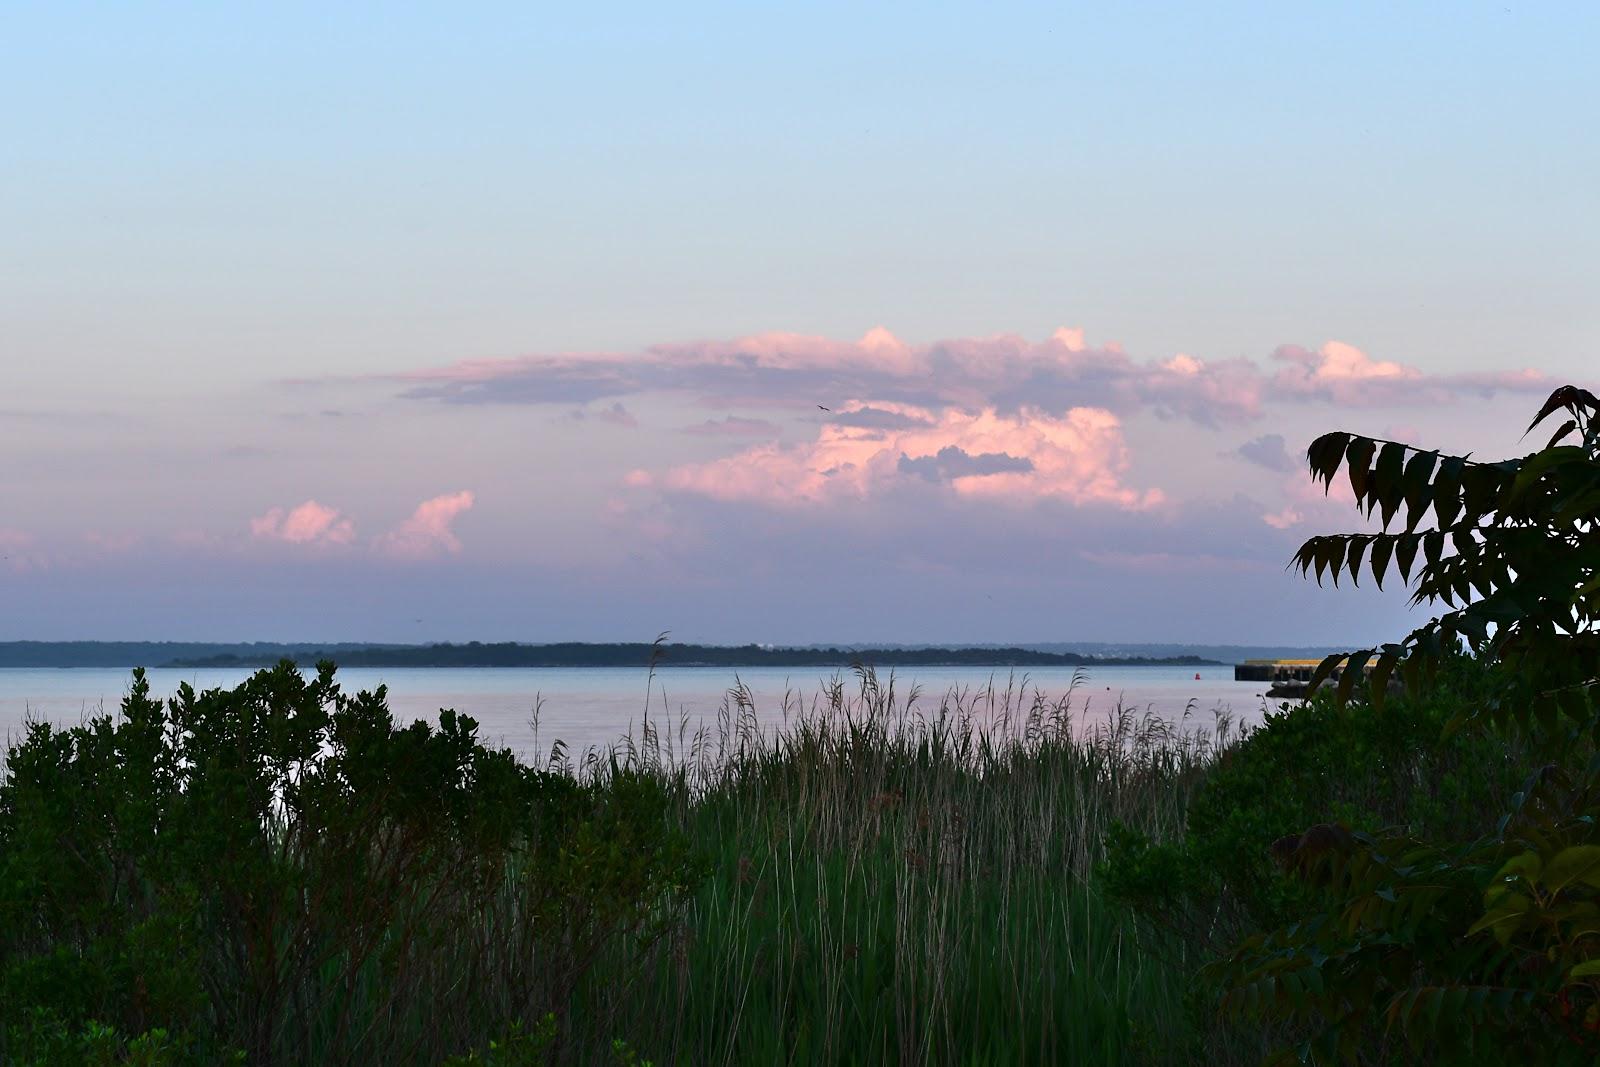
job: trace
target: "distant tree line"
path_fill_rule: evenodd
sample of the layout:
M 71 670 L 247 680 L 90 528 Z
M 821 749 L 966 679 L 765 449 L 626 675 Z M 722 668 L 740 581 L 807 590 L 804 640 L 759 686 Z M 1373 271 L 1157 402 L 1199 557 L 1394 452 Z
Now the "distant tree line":
M 281 658 L 296 658 L 306 645 L 275 642 L 236 643 L 156 641 L 0 641 L 0 668 L 77 667 L 129 668 L 139 666 L 165 665 L 227 654 L 237 656 L 240 662 L 276 663 Z M 360 648 L 380 647 L 370 642 L 322 643 L 319 648 L 335 659 L 342 659 L 347 652 Z
M 847 667 L 857 664 L 879 667 L 928 666 L 1037 667 L 1051 666 L 1144 665 L 1211 666 L 1218 662 L 1193 656 L 1165 658 L 1130 657 L 1108 658 L 1014 648 L 900 648 L 890 649 L 782 648 L 750 644 L 738 646 L 632 643 L 566 643 L 538 644 L 469 642 L 460 644 L 441 643 L 418 646 L 375 646 L 347 648 L 305 648 L 271 654 L 255 651 L 234 651 L 174 658 L 165 665 L 180 667 L 240 667 L 265 665 L 286 657 L 304 666 L 331 659 L 346 667 L 645 667 L 653 661 L 659 666 L 756 667 Z

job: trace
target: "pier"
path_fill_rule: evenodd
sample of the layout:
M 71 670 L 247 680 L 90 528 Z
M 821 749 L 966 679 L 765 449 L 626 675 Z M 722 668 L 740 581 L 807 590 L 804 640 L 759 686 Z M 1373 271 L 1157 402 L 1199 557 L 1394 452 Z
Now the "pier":
M 1322 661 L 1318 659 L 1251 659 L 1234 666 L 1235 681 L 1260 681 L 1269 683 L 1267 697 L 1304 698 L 1307 694 L 1312 676 Z M 1342 662 L 1329 675 L 1328 681 L 1336 681 L 1342 676 L 1345 666 Z M 1370 673 L 1374 662 L 1370 660 L 1363 667 L 1363 674 Z M 1391 688 L 1397 687 L 1399 681 L 1391 677 L 1389 684 Z

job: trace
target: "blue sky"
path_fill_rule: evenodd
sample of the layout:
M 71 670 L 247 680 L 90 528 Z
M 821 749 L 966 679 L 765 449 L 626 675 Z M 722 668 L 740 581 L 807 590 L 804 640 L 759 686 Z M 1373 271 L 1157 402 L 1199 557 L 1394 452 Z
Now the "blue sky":
M 0 400 L 0 537 L 14 548 L 0 577 L 39 606 L 0 636 L 345 637 L 448 637 L 627 637 L 671 627 L 699 639 L 1240 639 L 1360 640 L 1400 619 L 1394 600 L 1312 596 L 1282 575 L 1282 560 L 1325 514 L 1239 447 L 1277 436 L 1290 453 L 1331 424 L 1415 432 L 1428 446 L 1510 450 L 1536 391 L 1504 377 L 1528 367 L 1551 380 L 1590 379 L 1600 322 L 1593 296 L 1600 158 L 1592 5 L 626 5 L 12 5 L 0 19 L 0 359 L 10 386 Z M 913 405 L 928 427 L 881 438 L 880 474 L 822 492 L 803 473 L 839 447 L 813 407 Z M 895 479 L 945 447 L 1032 464 L 1031 473 L 909 486 Z M 913 387 L 918 374 L 950 374 L 947 352 L 1004 334 L 1034 347 L 987 350 L 943 393 Z M 154 612 L 89 610 L 101 590 L 122 582 L 161 589 Z M 1115 416 L 1115 440 L 1068 438 L 1088 409 Z M 735 382 L 716 368 L 751 349 L 770 353 L 757 378 Z M 883 373 L 884 346 L 845 348 L 882 326 L 907 353 Z M 1206 368 L 1187 402 L 1168 363 L 1181 356 Z M 1030 407 L 1025 387 L 1047 363 L 1060 388 Z M 837 605 L 864 592 L 880 607 L 852 617 Z M 737 489 L 755 476 L 795 499 Z M 1062 326 L 1086 339 L 1038 349 Z M 1239 387 L 1255 400 L 1203 410 Z M 967 598 L 940 618 L 941 595 Z

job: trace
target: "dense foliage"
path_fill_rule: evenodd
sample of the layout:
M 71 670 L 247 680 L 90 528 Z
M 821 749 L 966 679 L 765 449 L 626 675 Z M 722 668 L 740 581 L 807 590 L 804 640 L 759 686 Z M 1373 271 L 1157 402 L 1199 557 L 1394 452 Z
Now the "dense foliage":
M 1219 752 L 1193 797 L 1182 837 L 1160 843 L 1122 826 L 1113 832 L 1110 856 L 1099 872 L 1104 887 L 1205 954 L 1227 949 L 1247 931 L 1289 920 L 1311 898 L 1305 886 L 1273 859 L 1273 844 L 1292 832 L 1318 822 L 1337 822 L 1368 833 L 1400 825 L 1422 834 L 1473 835 L 1482 827 L 1485 807 L 1512 796 L 1525 773 L 1523 753 L 1483 734 L 1440 735 L 1458 707 L 1480 695 L 1486 680 L 1478 662 L 1460 655 L 1446 662 L 1437 684 L 1423 696 L 1397 698 L 1381 711 L 1366 703 L 1342 708 L 1326 697 L 1267 711 L 1262 722 L 1237 743 Z
M 618 768 L 602 785 L 521 766 L 508 751 L 481 746 L 471 719 L 444 711 L 438 726 L 394 724 L 381 691 L 346 696 L 327 664 L 310 680 L 286 664 L 258 673 L 235 689 L 198 693 L 186 686 L 166 705 L 153 700 L 139 671 L 118 718 L 101 717 L 68 731 L 37 724 L 10 750 L 0 794 L 0 1058 L 17 1063 L 95 1062 L 113 1052 L 137 1063 L 164 1055 L 214 1063 L 234 1054 L 251 1062 L 433 1062 L 567 1003 L 590 963 L 610 942 L 650 942 L 683 906 L 700 870 L 666 818 L 671 797 L 660 780 Z
M 1595 687 L 1600 676 L 1600 534 L 1600 400 L 1570 386 L 1554 392 L 1529 429 L 1558 411 L 1569 416 L 1544 449 L 1519 459 L 1486 464 L 1343 433 L 1320 437 L 1308 452 L 1313 474 L 1327 484 L 1345 466 L 1359 507 L 1381 517 L 1385 532 L 1317 537 L 1297 557 L 1303 570 L 1357 581 L 1365 570 L 1379 581 L 1390 571 L 1413 583 L 1415 599 L 1448 609 L 1401 642 L 1326 661 L 1319 676 L 1341 671 L 1338 699 L 1358 693 L 1362 665 L 1372 661 L 1370 693 L 1381 705 L 1391 672 L 1401 671 L 1412 693 L 1425 693 L 1463 641 L 1483 665 L 1482 689 L 1460 701 L 1447 726 L 1527 754 L 1530 772 L 1519 790 L 1499 804 L 1491 787 L 1472 798 L 1485 815 L 1478 827 L 1358 826 L 1332 812 L 1273 846 L 1276 859 L 1308 896 L 1292 918 L 1246 938 L 1207 971 L 1225 990 L 1224 1009 L 1296 1035 L 1285 1051 L 1305 1059 L 1386 1060 L 1407 1048 L 1441 1062 L 1593 1062 L 1600 1054 L 1600 760 L 1595 759 Z M 1433 527 L 1418 529 L 1431 509 Z M 1404 513 L 1403 529 L 1388 528 Z
M 1386 574 L 1412 582 L 1415 602 L 1442 605 L 1447 609 L 1400 642 L 1328 658 L 1318 670 L 1320 680 L 1347 662 L 1339 692 L 1346 697 L 1370 661 L 1372 697 L 1381 703 L 1390 675 L 1398 668 L 1414 693 L 1463 641 L 1494 666 L 1494 691 L 1463 710 L 1462 719 L 1484 717 L 1559 738 L 1561 720 L 1593 726 L 1591 697 L 1600 674 L 1600 554 L 1600 398 L 1571 386 L 1555 390 L 1528 428 L 1530 432 L 1558 411 L 1569 415 L 1542 450 L 1524 457 L 1489 463 L 1345 433 L 1330 433 L 1315 440 L 1307 451 L 1312 475 L 1330 488 L 1342 465 L 1360 510 L 1381 516 L 1383 532 L 1313 536 L 1295 557 L 1302 572 L 1358 581 L 1367 570 L 1380 588 Z M 1434 525 L 1419 530 L 1431 510 Z M 1403 513 L 1403 529 L 1389 529 Z M 1560 444 L 1575 434 L 1578 444 Z

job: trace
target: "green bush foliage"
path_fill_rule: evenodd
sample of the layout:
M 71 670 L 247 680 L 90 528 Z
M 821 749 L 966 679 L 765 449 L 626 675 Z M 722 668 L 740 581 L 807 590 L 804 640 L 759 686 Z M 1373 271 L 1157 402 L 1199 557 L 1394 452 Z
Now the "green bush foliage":
M 1491 794 L 1474 798 L 1484 824 L 1475 831 L 1418 825 L 1369 830 L 1329 815 L 1276 845 L 1276 858 L 1310 896 L 1293 917 L 1247 937 L 1204 972 L 1222 989 L 1224 1011 L 1296 1036 L 1282 1051 L 1285 1058 L 1376 1062 L 1405 1057 L 1468 1063 L 1593 1063 L 1600 1054 L 1600 764 L 1593 744 L 1600 727 L 1594 698 L 1600 669 L 1600 400 L 1583 389 L 1557 389 L 1529 428 L 1560 411 L 1569 416 L 1543 449 L 1521 459 L 1483 463 L 1340 433 L 1317 439 L 1309 453 L 1313 474 L 1328 484 L 1344 465 L 1361 508 L 1380 515 L 1386 532 L 1312 538 L 1297 557 L 1303 570 L 1356 580 L 1367 570 L 1377 581 L 1392 570 L 1413 583 L 1415 599 L 1448 608 L 1401 642 L 1325 661 L 1319 677 L 1343 671 L 1336 696 L 1340 703 L 1359 691 L 1360 666 L 1372 661 L 1371 695 L 1380 705 L 1390 673 L 1400 670 L 1411 693 L 1424 693 L 1463 641 L 1483 664 L 1483 687 L 1460 703 L 1444 729 L 1513 745 L 1536 760 L 1522 787 L 1497 807 Z M 1431 509 L 1435 527 L 1417 529 Z M 1403 530 L 1387 529 L 1403 513 Z
M 0 796 L 0 1056 L 10 1061 L 53 1060 L 74 1041 L 140 1063 L 159 1053 L 212 1064 L 240 1052 L 251 1062 L 433 1062 L 564 1005 L 603 945 L 657 938 L 700 879 L 701 866 L 668 820 L 671 792 L 660 779 L 617 768 L 601 783 L 522 767 L 507 750 L 480 745 L 472 719 L 442 711 L 438 725 L 394 723 L 383 690 L 346 696 L 326 663 L 309 679 L 288 664 L 259 672 L 235 689 L 197 692 L 186 686 L 166 704 L 154 700 L 140 671 L 118 717 L 103 716 L 66 731 L 35 723 L 9 753 Z
M 1475 733 L 1440 736 L 1458 708 L 1481 693 L 1486 679 L 1478 661 L 1459 655 L 1446 662 L 1436 686 L 1423 696 L 1394 700 L 1382 711 L 1367 703 L 1342 706 L 1323 693 L 1304 705 L 1281 705 L 1233 745 L 1219 752 L 1196 791 L 1182 838 L 1163 842 L 1119 825 L 1110 836 L 1108 856 L 1098 873 L 1103 889 L 1135 908 L 1146 919 L 1182 936 L 1197 952 L 1219 953 L 1249 930 L 1288 921 L 1309 899 L 1308 889 L 1273 857 L 1273 844 L 1317 822 L 1335 822 L 1370 833 L 1396 827 L 1424 835 L 1471 836 L 1488 829 L 1484 812 L 1512 795 L 1528 770 L 1525 755 L 1498 738 Z

